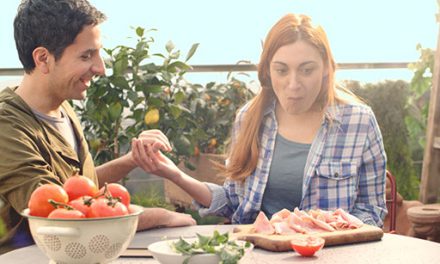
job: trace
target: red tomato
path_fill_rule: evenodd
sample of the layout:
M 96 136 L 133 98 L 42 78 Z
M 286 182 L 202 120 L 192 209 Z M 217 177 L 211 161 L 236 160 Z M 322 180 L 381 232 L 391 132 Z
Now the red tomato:
M 324 246 L 325 242 L 326 241 L 322 238 L 317 236 L 306 236 L 302 237 L 299 237 L 294 239 L 290 241 L 291 246 L 293 249 L 295 251 L 301 255 L 306 257 L 310 257 L 312 256 Z
M 91 218 L 107 217 L 118 216 L 126 215 L 128 214 L 128 210 L 126 206 L 120 202 L 112 202 L 109 200 L 105 198 L 95 200 L 90 207 L 90 211 L 88 217 Z
M 76 199 L 75 200 L 69 201 L 68 205 L 81 212 L 87 217 L 88 217 L 90 210 L 90 206 L 93 202 L 94 200 L 92 197 L 88 196 L 83 196 Z
M 98 193 L 98 189 L 94 182 L 90 179 L 84 176 L 80 175 L 74 175 L 67 179 L 68 180 L 64 183 L 63 188 L 65 189 L 68 194 L 69 198 L 70 201 L 86 195 L 94 197 Z
M 111 196 L 115 198 L 119 198 L 122 203 L 127 207 L 130 205 L 130 195 L 127 189 L 123 186 L 117 183 L 109 183 L 111 184 L 107 184 L 107 190 Z M 105 186 L 100 189 L 100 193 L 104 193 Z
M 85 218 L 85 215 L 81 212 L 75 209 L 58 208 L 54 210 L 48 215 L 48 218 L 55 219 L 76 219 Z
M 68 202 L 68 195 L 64 189 L 60 186 L 55 184 L 44 184 L 35 189 L 32 193 L 29 200 L 28 205 L 30 210 L 29 214 L 35 216 L 46 217 L 56 208 L 48 201 L 51 199 L 56 202 L 60 203 L 64 203 L 64 204 Z

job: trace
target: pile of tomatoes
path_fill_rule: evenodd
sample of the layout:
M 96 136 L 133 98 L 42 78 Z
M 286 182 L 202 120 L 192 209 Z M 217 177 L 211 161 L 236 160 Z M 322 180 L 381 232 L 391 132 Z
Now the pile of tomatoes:
M 127 215 L 129 213 L 130 195 L 125 187 L 116 183 L 105 184 L 100 190 L 91 179 L 81 175 L 75 175 L 71 177 L 61 186 L 54 184 L 44 184 L 35 189 L 31 195 L 28 205 L 30 215 L 35 216 L 51 218 L 66 218 L 70 219 L 87 218 L 97 218 Z

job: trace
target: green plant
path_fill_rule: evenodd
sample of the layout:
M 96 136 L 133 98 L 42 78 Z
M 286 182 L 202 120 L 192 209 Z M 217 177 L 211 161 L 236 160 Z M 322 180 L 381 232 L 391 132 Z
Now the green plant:
M 169 139 L 174 149 L 169 156 L 175 163 L 193 154 L 194 129 L 196 128 L 196 124 L 192 118 L 190 110 L 186 108 L 184 103 L 187 99 L 188 90 L 192 87 L 186 84 L 183 76 L 190 67 L 187 62 L 196 51 L 198 44 L 194 44 L 189 51 L 184 61 L 179 60 L 180 54 L 171 41 L 166 44 L 166 54 L 150 52 L 150 46 L 155 40 L 151 37 L 145 36 L 146 31 L 138 26 L 135 30 L 138 39 L 135 47 L 119 45 L 112 49 L 104 49 L 109 57 L 106 61 L 106 66 L 112 73 L 101 77 L 92 83 L 85 101 L 75 106 L 83 124 L 86 138 L 88 139 L 95 162 L 100 164 L 118 157 L 125 152 L 129 146 L 131 138 L 136 137 L 142 131 L 146 129 L 160 129 Z M 162 59 L 162 64 L 155 64 L 154 59 Z
M 398 192 L 406 199 L 417 199 L 419 182 L 412 158 L 412 151 L 409 145 L 410 140 L 407 128 L 404 121 L 406 116 L 408 116 L 406 105 L 409 93 L 409 88 L 408 83 L 401 81 L 386 81 L 381 83 L 360 85 L 358 82 L 350 83 L 347 86 L 354 91 L 354 93 L 364 99 L 374 112 L 382 133 L 385 150 L 387 154 L 387 169 L 391 171 L 396 178 Z
M 225 153 L 225 148 L 228 142 L 237 110 L 255 95 L 245 82 L 240 80 L 229 72 L 226 83 L 218 83 L 212 82 L 208 83 L 204 86 L 197 84 L 193 85 L 193 92 L 189 97 L 187 106 L 193 114 L 194 120 L 198 125 L 195 133 L 197 140 L 195 152 L 210 153 L 218 154 Z
M 132 203 L 143 206 L 144 207 L 157 207 L 164 208 L 170 210 L 175 210 L 174 206 L 166 202 L 164 197 L 163 195 L 158 189 L 154 188 L 148 188 L 144 191 L 139 193 L 135 193 L 131 198 Z
M 412 150 L 413 160 L 417 162 L 418 166 L 418 173 L 421 174 L 421 161 L 423 160 L 424 148 L 426 141 L 426 134 L 429 105 L 430 95 L 432 84 L 432 74 L 434 71 L 434 65 L 435 51 L 428 48 L 424 48 L 419 44 L 416 49 L 421 53 L 418 61 L 409 65 L 409 69 L 413 71 L 414 73 L 413 77 L 410 83 L 410 91 L 406 107 L 409 114 L 405 117 L 405 121 L 410 137 L 410 147 Z

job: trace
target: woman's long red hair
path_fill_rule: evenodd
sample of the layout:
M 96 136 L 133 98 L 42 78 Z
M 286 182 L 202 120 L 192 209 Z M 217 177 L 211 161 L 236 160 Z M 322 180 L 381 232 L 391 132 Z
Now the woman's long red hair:
M 275 96 L 272 87 L 270 73 L 270 63 L 277 50 L 281 47 L 301 40 L 307 42 L 318 50 L 326 67 L 327 71 L 323 80 L 321 90 L 315 103 L 323 108 L 334 103 L 338 100 L 334 83 L 335 67 L 336 65 L 330 49 L 326 34 L 320 26 L 313 26 L 309 17 L 304 15 L 287 14 L 278 21 L 272 28 L 268 34 L 264 43 L 262 52 L 258 66 L 258 76 L 261 86 L 261 90 L 250 102 L 241 123 L 238 133 L 232 141 L 231 148 L 229 152 L 228 163 L 224 168 L 223 175 L 232 180 L 243 181 L 256 169 L 260 148 L 259 136 L 263 117 L 264 110 L 272 101 Z

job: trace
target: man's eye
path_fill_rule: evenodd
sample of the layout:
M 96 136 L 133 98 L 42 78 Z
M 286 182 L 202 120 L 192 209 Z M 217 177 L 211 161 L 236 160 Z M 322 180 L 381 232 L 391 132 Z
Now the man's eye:
M 91 54 L 89 53 L 90 54 L 85 54 L 81 56 L 81 59 L 86 60 L 90 59 L 91 58 Z

